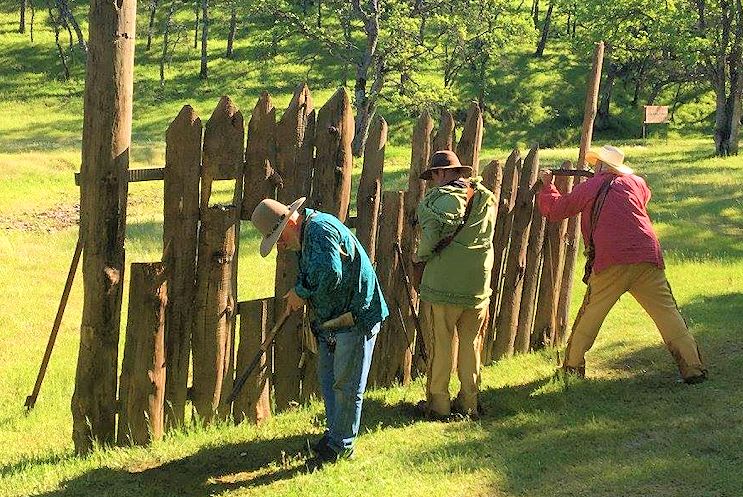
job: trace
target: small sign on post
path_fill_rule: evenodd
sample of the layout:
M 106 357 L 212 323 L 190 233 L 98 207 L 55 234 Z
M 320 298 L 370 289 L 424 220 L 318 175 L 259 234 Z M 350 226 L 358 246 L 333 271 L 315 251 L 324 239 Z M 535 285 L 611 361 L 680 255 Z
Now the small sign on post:
M 642 135 L 643 139 L 646 138 L 646 124 L 661 124 L 669 122 L 669 117 L 668 106 L 658 106 L 646 105 L 644 108 L 644 116 L 642 130 Z

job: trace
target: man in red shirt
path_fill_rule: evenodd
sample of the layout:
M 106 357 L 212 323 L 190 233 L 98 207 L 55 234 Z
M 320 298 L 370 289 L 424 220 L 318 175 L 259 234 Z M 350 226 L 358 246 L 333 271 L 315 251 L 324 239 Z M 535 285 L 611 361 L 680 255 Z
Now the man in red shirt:
M 592 347 L 604 318 L 623 293 L 629 292 L 653 319 L 666 345 L 677 364 L 683 381 L 687 383 L 698 383 L 706 379 L 707 371 L 701 359 L 697 345 L 678 309 L 665 274 L 661 249 L 646 209 L 651 196 L 645 181 L 624 164 L 624 154 L 617 148 L 608 145 L 587 154 L 586 161 L 595 167 L 595 176 L 578 185 L 568 194 L 562 195 L 552 183 L 552 173 L 548 170 L 539 171 L 543 186 L 538 196 L 538 208 L 549 221 L 558 221 L 581 213 L 581 229 L 587 252 L 588 287 L 568 340 L 563 368 L 566 372 L 585 376 L 585 353 Z

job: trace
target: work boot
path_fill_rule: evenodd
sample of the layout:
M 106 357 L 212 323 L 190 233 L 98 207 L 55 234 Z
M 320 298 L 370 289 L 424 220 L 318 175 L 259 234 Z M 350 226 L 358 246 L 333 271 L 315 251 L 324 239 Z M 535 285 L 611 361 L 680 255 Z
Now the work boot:
M 683 383 L 688 384 L 698 384 L 703 382 L 707 380 L 707 372 L 703 370 L 701 374 L 700 374 L 689 376 L 682 379 Z
M 585 378 L 585 366 L 579 366 L 575 367 L 563 365 L 561 369 L 564 374 L 574 376 L 583 379 Z

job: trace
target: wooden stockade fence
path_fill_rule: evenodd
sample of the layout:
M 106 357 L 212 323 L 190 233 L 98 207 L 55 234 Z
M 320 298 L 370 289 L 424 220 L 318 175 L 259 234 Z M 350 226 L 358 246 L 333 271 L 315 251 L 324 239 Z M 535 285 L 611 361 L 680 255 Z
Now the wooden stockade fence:
M 166 132 L 163 262 L 132 264 L 129 313 L 119 391 L 119 444 L 142 444 L 161 436 L 164 430 L 184 423 L 187 398 L 191 399 L 196 419 L 205 424 L 216 418 L 258 422 L 271 417 L 271 404 L 279 411 L 318 395 L 316 348 L 307 313 L 294 313 L 232 405 L 226 403 L 236 375 L 251 361 L 277 316 L 284 311 L 283 295 L 293 286 L 297 272 L 295 255 L 278 251 L 274 297 L 237 303 L 239 228 L 262 198 L 272 197 L 286 203 L 306 195 L 307 206 L 329 212 L 348 222 L 351 193 L 353 118 L 348 91 L 341 88 L 316 113 L 308 87 L 300 84 L 284 114 L 278 119 L 269 94 L 261 94 L 248 123 L 247 143 L 242 114 L 228 97 L 222 97 L 204 127 L 193 108 L 186 104 Z M 406 384 L 426 369 L 421 357 L 422 338 L 418 336 L 402 269 L 408 270 L 420 236 L 414 213 L 427 185 L 417 178 L 436 149 L 455 149 L 463 163 L 478 167 L 483 130 L 482 111 L 473 101 L 457 143 L 451 112 L 442 111 L 437 130 L 429 113 L 424 110 L 414 127 L 407 191 L 384 191 L 383 178 L 387 122 L 378 116 L 371 126 L 358 187 L 355 224 L 357 236 L 374 262 L 390 311 L 377 340 L 369 380 L 371 386 L 389 386 L 396 382 Z M 572 273 L 564 271 L 566 223 L 546 223 L 536 208 L 538 149 L 535 145 L 522 161 L 520 152 L 515 149 L 503 163 L 494 159 L 482 171 L 484 184 L 493 191 L 497 201 L 490 325 L 486 331 L 483 355 L 485 363 L 546 345 L 559 344 L 564 337 L 559 321 Z M 215 205 L 210 197 L 216 180 L 234 181 L 231 203 Z M 192 386 L 188 388 L 189 358 L 192 364 Z M 558 178 L 557 187 L 566 191 L 565 179 Z M 419 305 L 417 294 L 411 291 L 413 308 Z M 399 257 L 394 244 L 402 246 L 403 260 Z

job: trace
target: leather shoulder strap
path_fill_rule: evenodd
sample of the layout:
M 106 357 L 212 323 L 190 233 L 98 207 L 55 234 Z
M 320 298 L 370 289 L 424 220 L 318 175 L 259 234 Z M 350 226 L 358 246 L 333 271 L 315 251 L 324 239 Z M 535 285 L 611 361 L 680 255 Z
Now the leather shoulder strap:
M 466 208 L 462 219 L 460 223 L 452 234 L 440 240 L 433 250 L 434 253 L 439 253 L 450 244 L 463 228 L 466 224 L 473 206 L 473 199 L 475 190 L 470 182 L 467 187 L 466 198 Z

